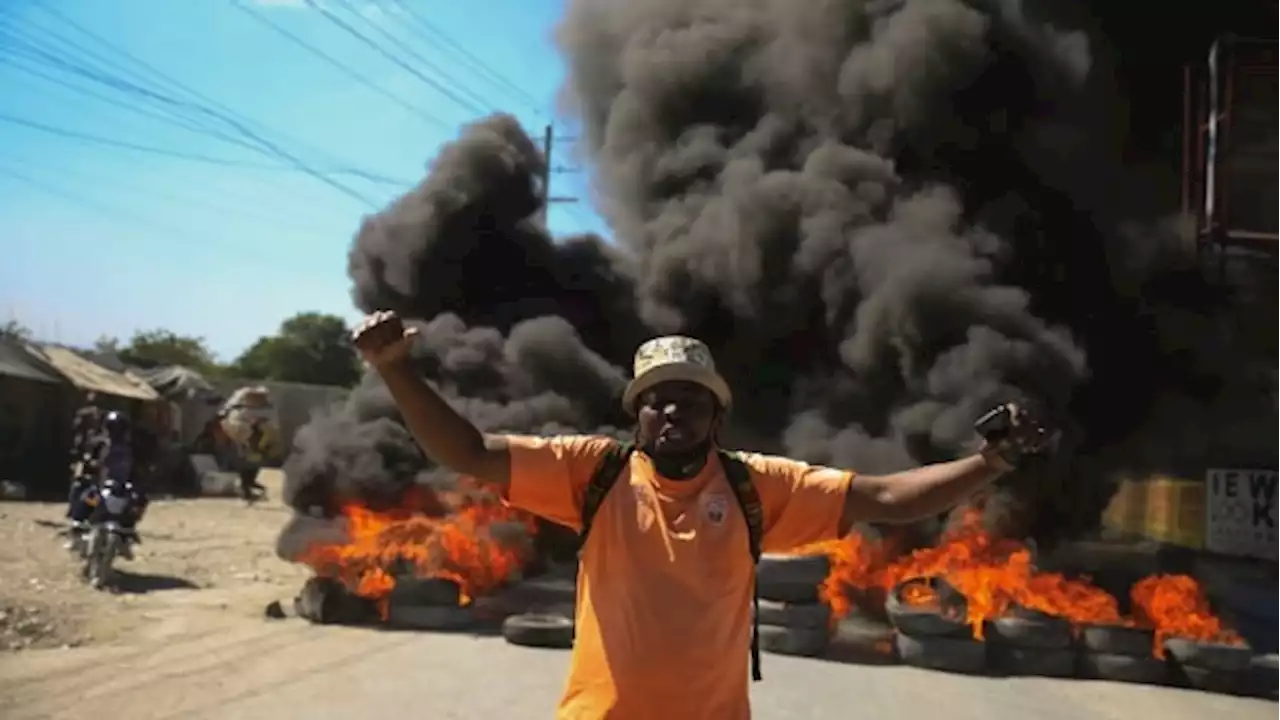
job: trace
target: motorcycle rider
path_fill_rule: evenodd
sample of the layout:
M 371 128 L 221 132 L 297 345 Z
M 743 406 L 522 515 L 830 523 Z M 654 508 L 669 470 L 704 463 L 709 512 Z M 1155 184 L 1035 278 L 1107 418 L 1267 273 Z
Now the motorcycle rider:
M 132 482 L 134 460 L 131 442 L 131 425 L 128 418 L 123 412 L 111 411 L 104 416 L 103 423 L 106 439 L 101 452 L 99 465 L 101 469 L 99 480 L 100 493 L 112 494 L 118 497 L 127 497 L 130 501 L 128 510 L 117 518 L 122 528 L 130 532 L 137 542 L 136 525 L 144 513 L 149 502 L 145 493 Z M 93 509 L 90 519 L 92 523 L 104 518 L 107 504 L 99 502 Z M 122 550 L 122 556 L 132 560 L 131 548 L 127 543 Z
M 77 410 L 73 418 L 72 427 L 72 440 L 71 451 L 73 463 L 81 460 L 84 453 L 89 451 L 91 443 L 95 440 L 102 430 L 103 411 L 96 403 L 96 392 L 87 392 L 85 398 L 85 404 Z
M 96 487 L 99 470 L 97 464 L 103 455 L 106 437 L 103 425 L 104 415 L 96 403 L 96 394 L 90 391 L 86 396 L 86 404 L 75 413 L 72 424 L 71 463 L 71 482 L 69 490 L 66 517 L 73 522 L 82 522 L 87 519 L 89 508 L 84 502 L 85 494 Z

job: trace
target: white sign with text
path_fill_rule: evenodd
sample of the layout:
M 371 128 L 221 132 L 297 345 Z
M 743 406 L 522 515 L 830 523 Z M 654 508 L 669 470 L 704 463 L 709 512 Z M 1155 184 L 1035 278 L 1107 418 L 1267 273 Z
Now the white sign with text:
M 1231 469 L 1208 469 L 1206 479 L 1206 524 L 1205 547 L 1212 552 L 1277 560 L 1277 472 L 1273 470 Z

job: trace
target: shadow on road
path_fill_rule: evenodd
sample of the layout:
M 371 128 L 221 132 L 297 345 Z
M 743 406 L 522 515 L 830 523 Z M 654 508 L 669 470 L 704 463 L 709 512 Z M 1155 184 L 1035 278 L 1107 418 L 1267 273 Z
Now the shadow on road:
M 185 579 L 172 576 L 130 572 L 125 570 L 117 570 L 115 582 L 116 589 L 121 593 L 134 594 L 145 594 L 158 591 L 185 589 L 198 589 L 197 585 Z

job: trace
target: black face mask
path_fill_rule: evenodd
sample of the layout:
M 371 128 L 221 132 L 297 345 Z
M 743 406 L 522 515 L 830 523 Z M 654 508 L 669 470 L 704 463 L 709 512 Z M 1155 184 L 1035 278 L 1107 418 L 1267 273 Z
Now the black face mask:
M 654 454 L 650 445 L 641 448 L 653 463 L 655 468 L 662 477 L 673 480 L 687 480 L 697 475 L 705 464 L 707 455 L 710 450 L 712 442 L 709 438 L 691 449 L 675 453 Z

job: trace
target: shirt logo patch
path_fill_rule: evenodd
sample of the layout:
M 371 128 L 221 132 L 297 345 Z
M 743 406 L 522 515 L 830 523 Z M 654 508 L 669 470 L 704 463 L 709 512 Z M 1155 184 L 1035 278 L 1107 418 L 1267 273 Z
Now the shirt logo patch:
M 710 523 L 715 526 L 719 526 L 724 523 L 727 513 L 728 507 L 726 498 L 722 495 L 716 494 L 714 495 L 706 496 L 704 500 L 704 510 L 705 516 Z

